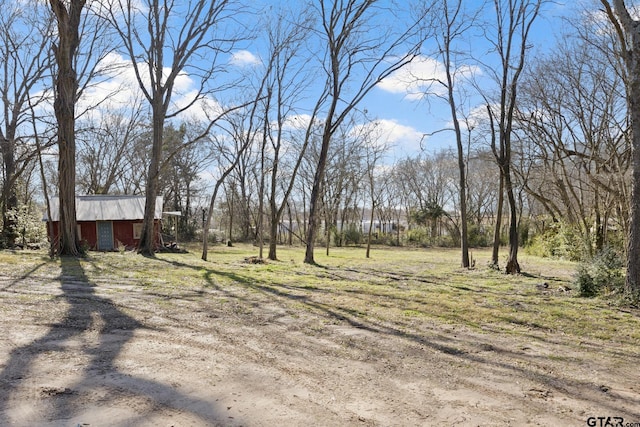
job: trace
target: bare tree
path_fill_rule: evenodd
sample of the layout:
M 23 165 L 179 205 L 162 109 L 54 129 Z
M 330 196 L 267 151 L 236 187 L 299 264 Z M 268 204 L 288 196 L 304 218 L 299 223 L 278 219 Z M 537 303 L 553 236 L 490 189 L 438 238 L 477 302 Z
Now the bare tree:
M 468 171 L 467 175 L 468 189 L 468 202 L 469 220 L 482 228 L 486 226 L 491 218 L 495 218 L 496 214 L 497 198 L 497 190 L 494 183 L 498 181 L 499 173 L 495 167 L 495 160 L 492 153 L 485 151 L 478 151 L 470 154 L 468 162 Z
M 92 99 L 87 102 L 81 102 L 83 97 L 104 74 L 108 75 L 109 65 L 104 60 L 113 47 L 105 23 L 98 19 L 100 13 L 100 3 L 92 2 L 86 7 L 86 0 L 48 0 L 57 25 L 57 43 L 53 43 L 52 48 L 57 68 L 54 74 L 54 109 L 57 122 L 58 168 L 58 189 L 60 209 L 60 227 L 58 236 L 57 253 L 65 255 L 78 255 L 80 251 L 76 227 L 75 195 L 76 175 L 76 119 L 91 110 L 104 99 Z
M 441 12 L 436 20 L 439 30 L 433 35 L 438 45 L 439 57 L 443 65 L 446 80 L 436 82 L 446 89 L 444 95 L 438 95 L 446 101 L 450 109 L 457 150 L 457 162 L 459 177 L 459 204 L 460 226 L 461 264 L 465 269 L 470 267 L 469 254 L 467 207 L 467 190 L 465 146 L 459 118 L 460 114 L 457 89 L 460 71 L 457 61 L 459 54 L 456 44 L 458 38 L 462 37 L 475 23 L 476 17 L 472 14 L 468 14 L 464 7 L 464 2 L 460 0 L 446 1 L 441 2 Z M 438 94 L 438 90 L 433 93 Z
M 320 43 L 326 50 L 320 53 L 326 80 L 324 91 L 328 96 L 322 136 L 322 142 L 311 191 L 307 232 L 307 241 L 304 262 L 314 264 L 314 247 L 320 212 L 321 186 L 324 177 L 329 147 L 334 134 L 348 115 L 381 80 L 410 62 L 416 56 L 420 43 L 418 38 L 417 24 L 422 18 L 423 14 L 419 15 L 417 23 L 404 21 L 388 22 L 394 11 L 387 9 L 386 22 L 380 21 L 380 17 L 376 12 L 383 6 L 372 0 L 342 0 L 338 1 L 318 0 L 313 5 L 321 20 L 318 33 L 321 38 Z M 393 34 L 390 29 L 394 27 L 403 26 L 399 34 Z
M 80 41 L 79 29 L 86 0 L 71 0 L 67 8 L 66 2 L 59 0 L 50 0 L 50 6 L 57 20 L 58 34 L 58 42 L 53 44 L 53 51 L 57 66 L 57 72 L 55 80 L 55 95 L 54 109 L 58 124 L 59 172 L 59 203 L 60 209 L 59 248 L 58 253 L 62 255 L 70 255 L 77 256 L 80 252 L 76 223 L 75 195 L 76 161 L 75 123 L 76 117 L 75 109 L 78 91 L 78 80 L 75 65 L 75 57 Z
M 112 190 L 126 192 L 118 188 L 118 182 L 126 180 L 125 175 L 137 173 L 138 169 L 127 163 L 128 154 L 135 149 L 134 143 L 142 134 L 145 128 L 142 117 L 142 111 L 139 104 L 135 103 L 129 106 L 128 111 L 99 111 L 97 117 L 90 119 L 85 124 L 90 130 L 84 132 L 78 139 L 78 186 L 85 194 L 109 194 Z
M 207 124 L 194 121 L 189 121 L 181 124 L 178 130 L 172 129 L 172 134 L 176 136 L 170 140 L 173 144 L 165 143 L 165 156 L 175 153 L 164 165 L 161 170 L 161 191 L 164 195 L 164 200 L 171 210 L 181 212 L 178 222 L 178 230 L 182 238 L 194 239 L 197 224 L 195 212 L 198 196 L 202 194 L 203 189 L 200 185 L 200 176 L 211 164 L 214 153 L 211 149 L 211 138 L 196 138 L 202 133 L 202 129 Z M 198 139 L 196 143 L 184 144 L 184 141 L 191 141 Z
M 395 169 L 392 167 L 384 170 L 379 178 L 380 182 L 378 208 L 379 216 L 384 218 L 390 226 L 387 232 L 392 240 L 388 242 L 397 246 L 401 246 L 401 233 L 404 228 L 403 221 L 403 211 L 402 207 L 405 202 L 401 189 L 395 175 Z
M 626 81 L 628 112 L 631 129 L 631 147 L 632 153 L 631 168 L 632 172 L 628 239 L 627 248 L 627 262 L 625 284 L 625 291 L 635 299 L 640 299 L 640 242 L 640 20 L 634 19 L 624 0 L 601 0 L 602 5 L 618 36 L 623 60 L 626 67 Z
M 491 147 L 500 171 L 500 198 L 504 187 L 509 205 L 509 241 L 510 249 L 505 271 L 510 274 L 520 273 L 520 266 L 517 259 L 519 245 L 517 201 L 515 195 L 512 171 L 512 145 L 511 141 L 519 81 L 526 63 L 529 36 L 532 26 L 539 15 L 541 7 L 545 0 L 494 0 L 495 17 L 494 26 L 495 33 L 488 38 L 499 58 L 499 67 L 485 67 L 490 71 L 498 86 L 498 99 L 496 103 L 491 102 L 485 95 L 491 128 Z M 501 206 L 499 198 L 492 262 L 496 267 L 498 264 L 498 253 Z
M 335 243 L 340 246 L 345 224 L 345 217 L 348 210 L 354 203 L 363 189 L 362 181 L 366 179 L 365 146 L 368 141 L 365 136 L 370 133 L 372 127 L 358 125 L 356 121 L 359 115 L 355 111 L 339 128 L 335 134 L 335 141 L 329 149 L 327 155 L 326 172 L 322 185 L 322 211 L 325 223 L 325 254 L 329 255 L 332 233 L 337 237 Z M 312 164 L 311 169 L 315 166 L 320 153 L 320 145 L 316 144 L 308 154 Z M 343 214 L 339 223 L 338 220 L 341 209 Z
M 387 144 L 375 138 L 376 134 L 375 128 L 369 130 L 365 130 L 363 137 L 365 142 L 365 157 L 366 173 L 371 210 L 369 225 L 367 235 L 366 258 L 370 258 L 371 249 L 372 233 L 374 218 L 374 213 L 378 210 L 382 200 L 382 193 L 383 187 L 380 182 L 381 176 L 379 169 L 381 159 L 389 148 Z
M 269 210 L 269 246 L 268 259 L 277 260 L 277 237 L 279 225 L 291 194 L 310 139 L 310 133 L 313 128 L 317 112 L 318 102 L 306 127 L 301 123 L 295 123 L 296 103 L 305 93 L 311 79 L 305 69 L 306 61 L 301 58 L 302 49 L 310 24 L 310 19 L 307 12 L 294 10 L 276 17 L 268 31 L 269 49 L 268 90 L 270 108 L 266 109 L 265 124 L 270 123 L 265 129 L 265 136 L 269 142 L 270 166 L 269 172 L 270 177 L 268 198 Z M 298 147 L 291 143 L 302 129 L 303 133 L 300 137 L 302 142 Z
M 607 239 L 607 224 L 617 220 L 619 228 L 626 230 L 625 226 L 629 203 L 628 169 L 630 159 L 624 85 L 607 53 L 590 40 L 573 37 L 564 41 L 558 48 L 538 60 L 536 66 L 524 76 L 517 118 L 517 122 L 522 167 L 515 170 L 524 189 L 536 199 L 552 219 L 570 227 L 582 238 L 583 255 L 590 256 L 603 248 Z M 616 211 L 624 212 L 623 219 L 616 216 Z
M 262 130 L 258 107 L 265 85 L 261 85 L 255 93 L 255 98 L 249 107 L 236 110 L 225 118 L 225 125 L 220 125 L 226 134 L 214 137 L 212 150 L 217 154 L 215 161 L 219 173 L 215 182 L 203 231 L 203 249 L 201 258 L 206 261 L 208 257 L 208 234 L 211 226 L 218 193 L 225 181 L 238 167 L 245 157 L 248 149 L 257 139 L 258 132 Z M 229 239 L 231 240 L 232 226 L 230 225 Z M 231 216 L 234 210 L 230 209 Z
M 153 136 L 150 159 L 147 172 L 145 212 L 141 237 L 138 249 L 139 253 L 150 255 L 155 251 L 154 221 L 155 201 L 158 194 L 158 183 L 162 160 L 163 133 L 166 120 L 170 119 L 187 110 L 211 93 L 209 87 L 218 68 L 217 58 L 220 53 L 229 51 L 240 38 L 235 34 L 222 34 L 225 22 L 232 19 L 237 20 L 238 11 L 230 0 L 194 0 L 182 2 L 171 0 L 147 0 L 142 2 L 131 0 L 115 0 L 108 11 L 108 18 L 123 42 L 124 48 L 131 61 L 139 87 L 150 106 Z M 192 78 L 198 80 L 194 93 L 181 105 L 172 104 L 177 78 L 188 72 Z M 205 131 L 209 131 L 220 114 L 214 114 L 210 126 Z M 198 138 L 205 138 L 204 133 Z
M 50 42 L 49 37 L 54 23 L 49 12 L 39 1 L 27 4 L 6 4 L 0 16 L 0 49 L 3 60 L 0 72 L 0 103 L 2 107 L 2 114 L 0 118 L 0 149 L 3 167 L 2 208 L 4 242 L 9 248 L 15 245 L 16 234 L 14 217 L 9 213 L 18 208 L 17 182 L 37 154 L 37 148 L 29 144 L 33 139 L 30 124 L 32 118 L 30 109 L 39 105 L 44 100 L 43 96 L 36 96 L 36 91 L 51 71 L 51 61 L 47 46 Z

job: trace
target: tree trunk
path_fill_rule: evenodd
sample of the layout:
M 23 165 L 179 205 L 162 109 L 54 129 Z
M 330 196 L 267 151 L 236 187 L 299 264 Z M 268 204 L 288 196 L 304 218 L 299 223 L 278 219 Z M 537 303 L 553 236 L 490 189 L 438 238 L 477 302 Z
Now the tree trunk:
M 15 246 L 17 236 L 15 216 L 9 212 L 16 210 L 18 206 L 18 201 L 16 191 L 16 186 L 15 144 L 15 132 L 10 131 L 2 142 L 1 146 L 4 168 L 4 184 L 2 192 L 2 205 L 3 227 L 2 233 L 4 238 L 6 247 L 11 248 Z
M 499 252 L 501 236 L 502 218 L 502 214 L 504 202 L 504 178 L 502 172 L 500 172 L 499 184 L 498 199 L 496 211 L 496 219 L 494 231 L 491 266 L 499 270 Z
M 235 191 L 232 191 L 231 198 L 231 200 L 229 204 L 229 228 L 228 232 L 229 234 L 228 239 L 228 243 L 229 247 L 232 243 L 233 227 L 233 221 L 235 205 L 234 201 L 235 195 Z
M 370 254 L 371 240 L 374 215 L 375 201 L 372 205 L 371 213 L 370 218 L 370 222 L 368 231 L 368 235 L 366 253 L 366 258 L 370 258 Z
M 640 53 L 640 21 L 634 19 L 623 0 L 613 0 L 616 18 L 612 12 L 610 3 L 606 0 L 601 0 L 607 14 L 617 33 L 622 49 L 622 57 L 625 62 L 628 79 L 627 84 L 627 101 L 631 130 L 631 162 L 632 174 L 627 247 L 627 261 L 625 283 L 625 292 L 635 300 L 640 300 L 640 247 Z
M 629 225 L 627 256 L 627 263 L 625 285 L 625 291 L 636 300 L 640 300 L 640 192 L 640 67 L 633 72 L 639 73 L 632 77 L 635 81 L 633 96 L 634 100 L 634 107 L 635 111 L 632 112 L 632 124 L 633 128 L 632 145 L 632 160 L 633 168 L 632 179 L 631 202 Z M 636 45 L 640 48 L 640 42 Z
M 461 266 L 464 268 L 470 268 L 469 253 L 468 233 L 467 210 L 467 206 L 466 201 L 467 197 L 466 190 L 466 181 L 464 156 L 461 145 L 459 145 L 458 150 L 459 179 L 460 185 L 460 192 L 459 196 L 460 200 L 461 237 Z
M 304 262 L 310 264 L 315 264 L 314 255 L 314 247 L 318 224 L 319 214 L 319 206 L 321 191 L 321 185 L 324 175 L 327 160 L 330 141 L 330 119 L 326 121 L 323 135 L 322 144 L 310 198 L 310 205 L 308 221 L 306 250 L 305 255 Z M 327 116 L 331 118 L 332 114 Z
M 291 246 L 292 246 L 293 236 L 293 220 L 291 210 L 289 205 L 287 201 L 288 212 L 289 218 L 289 226 L 288 241 L 288 245 Z
M 630 35 L 632 46 L 627 55 L 627 66 L 629 78 L 628 87 L 628 105 L 631 124 L 632 166 L 632 173 L 628 239 L 626 276 L 625 281 L 625 291 L 636 300 L 640 299 L 640 177 L 640 25 L 640 21 L 633 21 L 633 26 L 630 22 L 626 26 L 626 30 Z M 622 6 L 620 1 L 615 1 L 616 9 L 619 13 Z
M 631 43 L 631 48 L 627 55 L 626 62 L 630 80 L 628 84 L 628 105 L 631 124 L 632 166 L 632 179 L 627 256 L 627 264 L 625 284 L 625 291 L 635 299 L 640 299 L 640 180 L 640 25 L 640 21 L 628 19 L 624 21 L 627 33 L 630 33 Z M 615 0 L 616 9 L 620 14 L 624 2 Z
M 277 243 L 275 237 L 278 233 L 278 229 L 279 221 L 272 215 L 271 219 L 270 228 L 270 237 L 269 244 L 268 259 L 273 261 L 277 260 Z
M 510 168 L 505 166 L 504 178 L 509 206 L 510 217 L 509 234 L 509 244 L 510 246 L 509 255 L 505 269 L 506 274 L 516 274 L 520 273 L 520 267 L 517 259 L 519 243 L 517 207 L 510 174 Z
M 263 241 L 264 213 L 264 189 L 265 185 L 264 166 L 264 146 L 263 146 L 261 162 L 261 176 L 260 183 L 259 196 L 258 217 L 256 223 L 256 234 L 257 242 L 259 246 L 259 259 L 262 260 L 263 259 L 264 239 Z
M 59 178 L 59 198 L 60 214 L 58 254 L 76 256 L 80 254 L 77 232 L 75 194 L 75 180 L 76 176 L 75 165 L 75 105 L 78 87 L 77 76 L 74 67 L 74 57 L 79 44 L 79 28 L 82 9 L 85 4 L 85 0 L 71 0 L 68 11 L 63 0 L 49 0 L 52 10 L 56 16 L 58 27 L 58 45 L 53 44 L 53 50 L 58 66 L 58 71 L 55 82 L 56 92 L 54 104 L 54 109 L 58 125 L 58 136 L 59 158 L 58 168 Z
M 153 256 L 155 252 L 156 237 L 154 231 L 155 210 L 156 200 L 158 193 L 158 186 L 164 127 L 164 114 L 158 110 L 163 107 L 154 106 L 153 117 L 153 134 L 151 156 L 147 174 L 145 207 L 142 231 L 138 249 L 138 253 L 147 256 Z M 155 99 L 161 99 L 160 96 Z

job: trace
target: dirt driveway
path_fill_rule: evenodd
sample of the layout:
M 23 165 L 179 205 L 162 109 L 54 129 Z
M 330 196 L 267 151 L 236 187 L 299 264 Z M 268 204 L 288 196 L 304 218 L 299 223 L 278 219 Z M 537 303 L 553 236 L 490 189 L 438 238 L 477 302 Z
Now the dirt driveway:
M 621 417 L 625 423 L 640 423 L 640 385 L 637 354 L 593 340 L 578 341 L 559 332 L 532 331 L 526 336 L 485 329 L 475 330 L 455 324 L 432 322 L 399 325 L 362 319 L 330 303 L 336 297 L 318 288 L 303 292 L 282 287 L 276 292 L 259 292 L 243 286 L 208 287 L 186 286 L 179 294 L 170 286 L 141 287 L 136 279 L 91 279 L 71 260 L 57 276 L 43 268 L 0 276 L 0 426 L 400 426 L 588 426 L 589 417 Z

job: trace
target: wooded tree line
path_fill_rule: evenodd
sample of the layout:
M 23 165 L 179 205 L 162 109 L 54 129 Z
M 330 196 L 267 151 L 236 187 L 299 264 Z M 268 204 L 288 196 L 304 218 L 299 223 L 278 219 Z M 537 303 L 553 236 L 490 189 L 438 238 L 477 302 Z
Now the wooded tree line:
M 164 195 L 166 209 L 183 211 L 181 232 L 192 235 L 202 228 L 204 260 L 216 211 L 227 211 L 226 236 L 255 240 L 261 251 L 268 244 L 268 258 L 277 259 L 277 242 L 285 235 L 306 245 L 305 262 L 313 263 L 317 237 L 328 247 L 358 238 L 371 243 L 376 223 L 390 223 L 388 243 L 410 238 L 412 226 L 420 224 L 430 244 L 445 235 L 461 248 L 461 265 L 469 267 L 469 244 L 494 244 L 493 263 L 499 267 L 499 244 L 509 243 L 506 272 L 519 273 L 518 249 L 526 240 L 544 242 L 556 254 L 590 257 L 609 245 L 619 248 L 629 261 L 640 256 L 638 184 L 640 176 L 639 132 L 634 132 L 639 97 L 636 49 L 638 27 L 623 0 L 595 2 L 567 18 L 554 46 L 537 46 L 531 29 L 544 25 L 555 4 L 542 0 L 496 0 L 477 6 L 459 0 L 398 2 L 350 0 L 269 3 L 262 10 L 252 2 L 224 0 L 200 1 L 143 0 L 51 0 L 47 2 L 5 2 L 2 13 L 0 86 L 3 110 L 1 124 L 3 245 L 14 246 L 20 235 L 15 212 L 53 195 L 60 197 L 62 232 L 55 248 L 58 254 L 79 254 L 74 202 L 76 194 L 145 194 L 147 201 L 140 253 L 154 253 L 153 210 L 156 195 Z M 453 148 L 391 161 L 391 148 L 381 135 L 380 120 L 366 112 L 368 94 L 400 75 L 426 117 L 436 108 L 450 111 L 450 129 L 435 129 L 424 141 L 424 148 L 439 137 L 454 141 Z M 638 293 L 638 276 L 627 261 L 627 291 Z M 438 71 L 428 76 L 414 70 L 428 59 L 437 60 Z

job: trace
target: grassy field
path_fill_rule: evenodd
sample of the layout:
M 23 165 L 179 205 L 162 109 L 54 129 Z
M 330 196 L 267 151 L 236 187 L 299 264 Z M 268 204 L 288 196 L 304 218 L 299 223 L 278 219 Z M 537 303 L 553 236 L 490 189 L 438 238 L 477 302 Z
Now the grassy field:
M 199 292 L 208 288 L 223 289 L 241 289 L 248 292 L 268 295 L 293 310 L 330 313 L 335 319 L 392 326 L 403 330 L 416 322 L 438 322 L 459 325 L 479 330 L 526 334 L 534 332 L 561 332 L 578 340 L 591 339 L 607 340 L 619 345 L 637 347 L 640 343 L 640 319 L 637 311 L 617 304 L 613 299 L 579 298 L 573 282 L 576 265 L 570 262 L 521 255 L 522 275 L 510 276 L 488 268 L 489 251 L 473 250 L 476 267 L 470 270 L 459 268 L 459 251 L 446 249 L 430 249 L 374 248 L 371 259 L 365 259 L 363 248 L 334 248 L 327 257 L 321 249 L 316 254 L 317 266 L 302 264 L 303 250 L 298 248 L 279 248 L 279 261 L 269 261 L 263 264 L 248 263 L 245 259 L 256 254 L 258 249 L 249 245 L 237 245 L 233 247 L 214 247 L 209 254 L 209 262 L 202 261 L 197 246 L 191 247 L 188 253 L 160 253 L 154 258 L 147 258 L 131 253 L 92 253 L 79 261 L 62 258 L 51 260 L 42 252 L 0 252 L 0 274 L 23 277 L 54 276 L 61 274 L 82 277 L 88 281 L 123 280 L 147 290 L 161 298 L 205 298 Z
M 151 259 L 130 252 L 90 253 L 86 258 L 49 258 L 44 251 L 0 251 L 0 322 L 5 333 L 0 339 L 0 425 L 102 425 L 106 419 L 113 425 L 194 425 L 201 426 L 336 425 L 396 426 L 413 425 L 583 425 L 592 416 L 619 416 L 636 423 L 640 397 L 636 373 L 640 347 L 640 312 L 612 298 L 579 298 L 573 282 L 576 264 L 521 255 L 522 275 L 509 276 L 488 267 L 489 251 L 473 250 L 476 267 L 470 270 L 459 268 L 459 250 L 435 249 L 375 248 L 367 260 L 364 248 L 334 248 L 328 257 L 319 249 L 316 254 L 317 265 L 304 265 L 302 248 L 279 248 L 279 261 L 247 262 L 258 253 L 253 245 L 213 246 L 205 263 L 196 246 L 185 253 L 160 253 Z

